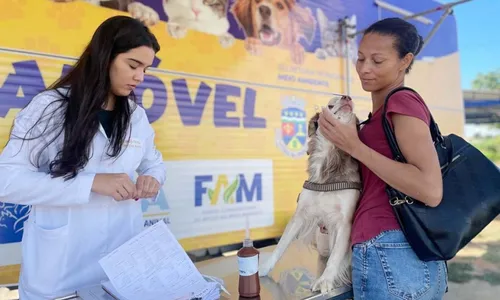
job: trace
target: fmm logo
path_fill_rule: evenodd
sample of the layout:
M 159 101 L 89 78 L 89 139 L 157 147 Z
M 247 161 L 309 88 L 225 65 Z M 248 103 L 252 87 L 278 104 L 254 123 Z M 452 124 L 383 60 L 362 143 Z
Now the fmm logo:
M 203 199 L 205 195 L 209 197 L 208 198 L 210 205 L 216 205 L 220 203 L 228 204 L 257 201 L 262 201 L 262 173 L 254 173 L 253 176 L 245 176 L 245 174 L 238 174 L 230 178 L 226 174 L 221 174 L 217 176 L 209 175 L 203 175 L 195 176 L 195 185 L 194 189 L 195 207 L 203 206 Z

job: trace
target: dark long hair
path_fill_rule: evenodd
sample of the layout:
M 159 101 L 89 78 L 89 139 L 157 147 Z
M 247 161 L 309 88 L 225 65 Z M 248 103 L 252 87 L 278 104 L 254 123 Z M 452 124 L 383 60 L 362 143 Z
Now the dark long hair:
M 424 41 L 414 25 L 400 18 L 387 18 L 376 22 L 366 29 L 364 33 L 365 35 L 369 33 L 376 33 L 382 35 L 390 36 L 394 38 L 394 46 L 397 51 L 400 59 L 410 53 L 411 53 L 416 57 L 420 52 L 423 46 Z M 409 73 L 413 64 L 414 60 L 413 60 L 405 71 Z
M 64 132 L 64 141 L 62 147 L 54 159 L 49 164 L 49 172 L 52 177 L 62 177 L 67 180 L 75 177 L 85 166 L 91 156 L 92 141 L 99 128 L 98 115 L 108 100 L 111 84 L 109 74 L 110 66 L 117 55 L 141 46 L 147 46 L 158 52 L 160 47 L 154 35 L 139 21 L 127 16 L 115 16 L 106 20 L 98 27 L 89 43 L 76 63 L 69 72 L 51 85 L 48 90 L 56 90 L 61 98 L 49 105 L 59 105 L 49 115 L 45 114 L 47 107 L 40 118 L 27 134 L 41 122 L 45 123 L 59 113 L 64 116 L 62 121 L 49 129 L 47 125 L 39 137 L 43 135 L 47 138 L 47 130 L 55 131 L 60 130 L 40 148 L 36 164 L 39 164 L 41 153 Z M 116 96 L 115 115 L 112 122 L 113 128 L 107 155 L 115 158 L 119 155 L 129 128 L 131 116 L 134 108 L 129 105 L 128 97 L 135 102 L 133 91 L 129 97 L 121 96 Z M 28 139 L 26 135 L 24 140 Z

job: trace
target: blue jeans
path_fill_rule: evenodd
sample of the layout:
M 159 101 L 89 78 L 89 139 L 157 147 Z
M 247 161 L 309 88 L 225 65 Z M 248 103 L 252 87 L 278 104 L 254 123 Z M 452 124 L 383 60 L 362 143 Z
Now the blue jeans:
M 376 237 L 366 242 L 353 246 L 352 269 L 352 279 L 354 296 L 354 300 L 389 300 L 393 299 L 412 300 L 442 300 L 447 286 L 447 269 L 444 261 L 436 261 L 426 262 L 419 260 L 407 241 L 402 231 L 398 230 L 384 231 Z

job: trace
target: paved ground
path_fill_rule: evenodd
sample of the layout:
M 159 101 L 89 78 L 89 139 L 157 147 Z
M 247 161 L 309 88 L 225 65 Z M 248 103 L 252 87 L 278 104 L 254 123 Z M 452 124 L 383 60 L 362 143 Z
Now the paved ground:
M 449 282 L 450 280 L 449 292 L 445 298 L 447 300 L 469 300 L 476 299 L 487 300 L 500 299 L 500 218 L 497 218 L 487 227 L 467 246 L 452 260 L 448 263 L 449 269 Z

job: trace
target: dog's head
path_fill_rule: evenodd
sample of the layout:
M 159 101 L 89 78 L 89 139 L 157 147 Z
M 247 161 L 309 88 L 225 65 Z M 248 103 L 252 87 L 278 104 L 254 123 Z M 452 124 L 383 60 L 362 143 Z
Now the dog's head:
M 349 171 L 349 165 L 347 164 L 349 155 L 332 144 L 321 142 L 318 121 L 319 117 L 319 113 L 317 113 L 309 120 L 308 129 L 308 135 L 309 137 L 307 154 L 310 155 L 309 160 L 309 166 L 308 170 L 310 174 L 316 176 L 314 180 L 319 181 L 328 181 L 328 179 L 336 174 L 342 174 Z M 335 119 L 342 123 L 348 124 L 354 117 L 359 131 L 359 121 L 353 111 L 354 107 L 352 100 L 348 95 L 331 99 L 328 104 L 328 109 Z M 319 169 L 314 166 L 319 160 L 323 165 Z M 314 171 L 320 170 L 319 173 Z
M 280 44 L 287 33 L 292 27 L 292 21 L 291 14 L 296 4 L 296 0 L 237 0 L 233 6 L 232 11 L 235 17 L 245 32 L 247 37 L 251 37 L 259 39 L 263 44 L 271 46 Z
M 330 100 L 327 107 L 332 114 L 337 119 L 341 122 L 346 124 L 350 122 L 352 118 L 356 118 L 356 122 L 359 131 L 359 120 L 354 113 L 354 105 L 351 98 L 348 96 L 344 96 L 340 97 L 335 97 Z M 309 120 L 308 129 L 308 136 L 311 137 L 316 134 L 317 134 L 318 126 L 319 113 L 317 113 Z

